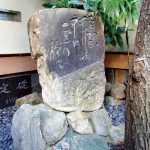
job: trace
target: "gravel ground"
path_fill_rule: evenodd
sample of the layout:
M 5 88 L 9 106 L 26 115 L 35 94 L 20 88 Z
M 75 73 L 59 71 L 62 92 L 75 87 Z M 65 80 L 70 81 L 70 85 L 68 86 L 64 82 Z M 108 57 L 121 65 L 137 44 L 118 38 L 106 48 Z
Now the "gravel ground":
M 117 126 L 121 124 L 125 124 L 125 104 L 118 105 L 112 106 L 110 106 L 106 105 L 105 101 L 104 100 L 104 105 L 107 112 L 108 112 L 109 116 L 112 120 L 112 124 L 115 126 Z M 109 145 L 110 150 L 125 150 L 124 145 Z
M 104 105 L 106 109 L 106 111 L 107 111 L 109 115 L 112 120 L 112 124 L 115 126 L 118 126 L 120 124 L 124 124 L 125 122 L 125 104 L 118 105 L 112 106 L 107 106 L 105 102 L 104 101 Z
M 19 107 L 14 106 L 13 107 L 9 107 L 4 109 L 0 109 L 0 150 L 13 150 L 13 148 L 12 143 L 13 143 L 11 135 L 11 121 L 13 117 L 13 115 L 18 108 Z
M 111 145 L 109 146 L 110 150 L 125 150 L 124 145 Z

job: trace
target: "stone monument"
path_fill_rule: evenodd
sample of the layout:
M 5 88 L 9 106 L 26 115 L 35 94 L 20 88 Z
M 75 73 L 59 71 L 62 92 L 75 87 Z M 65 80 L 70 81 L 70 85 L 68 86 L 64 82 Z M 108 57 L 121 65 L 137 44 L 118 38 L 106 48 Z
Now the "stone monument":
M 108 135 L 108 124 L 104 121 L 108 119 L 104 119 L 98 118 L 99 123 L 97 127 L 97 117 L 103 117 L 100 112 L 106 113 L 98 110 L 103 106 L 106 78 L 105 80 L 104 61 L 104 34 L 102 20 L 98 17 L 94 17 L 93 13 L 77 9 L 62 8 L 60 9 L 45 9 L 38 12 L 31 17 L 28 24 L 29 37 L 31 48 L 31 53 L 33 58 L 37 63 L 37 68 L 39 76 L 39 80 L 42 88 L 42 97 L 45 104 L 41 104 L 34 106 L 27 104 L 22 105 L 13 117 L 12 136 L 14 140 L 14 146 L 16 150 L 25 150 L 28 144 L 28 150 L 104 150 L 108 150 L 108 145 L 102 136 Z M 101 121 L 103 120 L 104 131 L 100 130 L 98 127 Z
M 44 102 L 54 109 L 67 112 L 80 110 L 81 111 L 92 111 L 97 109 L 101 107 L 103 103 L 105 88 L 104 58 L 104 36 L 103 25 L 100 18 L 95 19 L 92 13 L 82 10 L 76 9 L 67 9 L 66 8 L 62 9 L 42 10 L 32 16 L 28 24 L 29 32 L 29 37 L 31 46 L 32 56 L 37 62 L 37 67 L 42 88 L 42 94 Z

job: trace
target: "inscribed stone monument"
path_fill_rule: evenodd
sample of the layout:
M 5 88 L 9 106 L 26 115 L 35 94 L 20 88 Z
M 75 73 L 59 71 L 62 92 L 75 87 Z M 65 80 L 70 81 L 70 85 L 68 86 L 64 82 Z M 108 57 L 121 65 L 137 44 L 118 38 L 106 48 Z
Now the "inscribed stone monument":
M 29 33 L 30 44 L 31 46 L 32 56 L 37 62 L 37 67 L 39 75 L 40 83 L 42 87 L 42 93 L 43 101 L 54 109 L 67 112 L 74 111 L 93 111 L 100 108 L 103 103 L 105 88 L 104 56 L 104 44 L 103 25 L 101 19 L 98 17 L 94 17 L 93 14 L 86 11 L 77 9 L 62 8 L 60 9 L 47 9 L 41 10 L 30 18 L 28 25 Z

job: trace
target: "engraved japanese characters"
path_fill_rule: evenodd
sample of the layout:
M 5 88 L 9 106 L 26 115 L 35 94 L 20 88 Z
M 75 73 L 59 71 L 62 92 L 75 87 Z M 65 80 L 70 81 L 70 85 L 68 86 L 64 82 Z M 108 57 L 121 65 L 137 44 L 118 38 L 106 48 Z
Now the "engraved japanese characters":
M 28 25 L 29 32 L 29 36 L 31 48 L 33 58 L 37 61 L 37 65 L 40 81 L 42 88 L 42 95 L 44 102 L 51 106 L 54 109 L 67 112 L 80 110 L 83 111 L 92 111 L 97 109 L 101 107 L 103 103 L 105 88 L 104 56 L 104 43 L 103 26 L 99 17 L 95 18 L 92 13 L 82 10 L 61 8 L 63 9 L 49 9 L 41 10 L 33 16 L 31 18 Z
M 15 103 L 16 99 L 17 99 L 30 93 L 31 93 L 31 76 L 27 74 L 25 75 L 19 75 L 8 77 L 0 78 L 0 109 L 1 109 L 15 105 Z

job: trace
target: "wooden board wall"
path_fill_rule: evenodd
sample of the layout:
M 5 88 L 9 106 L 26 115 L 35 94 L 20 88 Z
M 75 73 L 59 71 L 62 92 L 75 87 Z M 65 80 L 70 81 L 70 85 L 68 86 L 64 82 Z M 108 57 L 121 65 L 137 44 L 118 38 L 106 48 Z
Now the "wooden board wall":
M 15 55 L 17 56 L 0 56 L 0 75 L 6 75 L 25 72 L 31 71 L 35 71 L 37 68 L 36 69 L 36 64 L 33 60 L 30 55 L 24 56 L 19 56 Z M 116 79 L 117 78 L 121 81 L 123 77 L 122 78 L 123 74 L 125 74 L 123 70 L 128 70 L 129 66 L 128 61 L 128 55 L 126 54 L 107 53 L 106 53 L 105 58 L 105 67 L 108 68 L 116 69 L 116 71 L 114 75 Z M 130 57 L 131 61 L 133 58 L 133 57 L 131 54 Z
M 133 56 L 131 53 L 129 56 L 127 54 L 119 53 L 106 53 L 105 62 L 105 66 L 106 78 L 108 82 L 115 83 L 121 83 L 119 84 L 125 83 L 128 78 L 129 72 L 129 66 L 132 64 Z
M 34 61 L 32 60 L 31 56 L 10 56 L 12 57 L 8 56 L 2 56 L 4 57 L 0 57 L 0 75 L 6 75 L 25 72 L 31 71 L 35 71 L 36 69 L 36 65 Z
M 115 53 L 106 53 L 105 58 L 105 67 L 108 68 L 124 69 L 129 69 L 129 61 L 130 59 L 130 63 L 131 63 L 133 59 L 133 55 L 129 55 L 129 59 L 127 54 Z
M 120 84 L 125 83 L 128 78 L 128 73 L 129 75 L 128 71 L 129 73 L 128 69 L 116 69 L 112 68 L 114 69 L 110 68 L 106 68 L 105 71 L 107 82 L 109 82 L 113 84 L 115 83 L 119 83 Z

